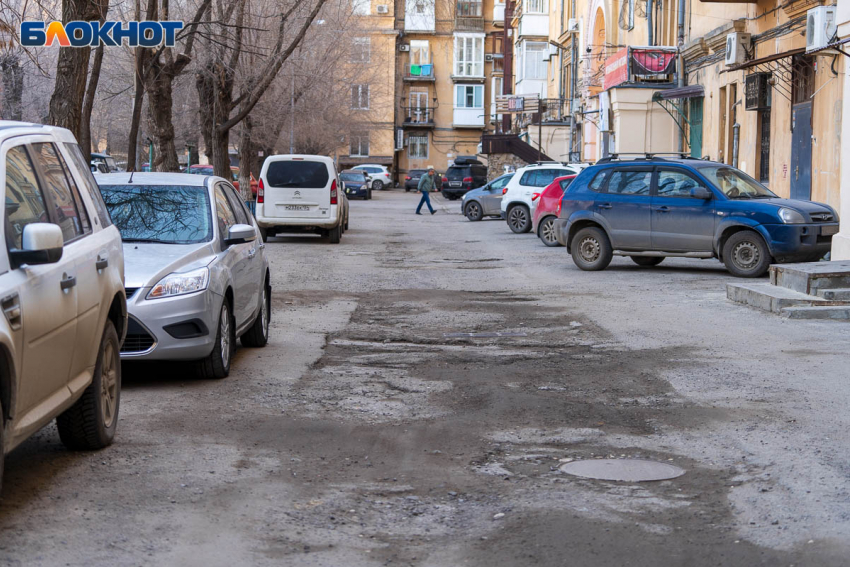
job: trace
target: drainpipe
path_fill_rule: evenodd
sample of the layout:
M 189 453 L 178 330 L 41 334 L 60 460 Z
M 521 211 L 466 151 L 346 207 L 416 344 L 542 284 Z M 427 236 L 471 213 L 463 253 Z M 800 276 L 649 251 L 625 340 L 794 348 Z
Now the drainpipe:
M 732 165 L 734 168 L 738 168 L 739 148 L 740 124 L 736 122 L 733 126 L 733 132 Z
M 684 87 L 685 83 L 685 71 L 683 54 L 685 17 L 685 0 L 678 0 L 678 32 L 677 36 L 678 58 L 678 87 Z M 683 127 L 679 129 L 678 150 L 681 154 L 685 151 L 684 142 L 684 136 Z
M 576 133 L 575 120 L 575 116 L 572 111 L 576 88 L 577 56 L 577 47 L 576 34 L 571 32 L 571 60 L 570 93 L 569 111 L 570 117 L 570 130 L 568 152 L 568 162 L 573 162 L 574 144 L 574 140 Z M 570 16 L 575 19 L 576 5 L 576 0 L 571 0 L 571 7 Z
M 654 0 L 648 0 L 647 14 L 648 36 L 648 46 L 653 46 L 653 18 L 654 4 Z

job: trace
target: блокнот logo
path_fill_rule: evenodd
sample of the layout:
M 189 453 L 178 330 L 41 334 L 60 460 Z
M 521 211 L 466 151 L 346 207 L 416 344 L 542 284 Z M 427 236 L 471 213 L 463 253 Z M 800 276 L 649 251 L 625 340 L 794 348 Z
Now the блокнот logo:
M 124 42 L 131 47 L 156 47 L 161 45 L 174 46 L 177 32 L 184 27 L 183 21 L 134 21 L 126 22 L 106 21 L 102 23 L 98 21 L 71 21 L 64 25 L 56 20 L 48 23 L 31 21 L 21 23 L 20 32 L 20 42 L 23 47 L 51 47 L 55 43 L 63 47 L 107 46 L 120 46 Z

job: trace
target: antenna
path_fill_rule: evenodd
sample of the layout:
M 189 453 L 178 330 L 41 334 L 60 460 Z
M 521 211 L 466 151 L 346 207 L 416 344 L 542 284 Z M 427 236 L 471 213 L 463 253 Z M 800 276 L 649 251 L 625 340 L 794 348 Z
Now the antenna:
M 132 170 L 129 178 L 128 183 L 132 183 L 133 175 L 136 172 Z

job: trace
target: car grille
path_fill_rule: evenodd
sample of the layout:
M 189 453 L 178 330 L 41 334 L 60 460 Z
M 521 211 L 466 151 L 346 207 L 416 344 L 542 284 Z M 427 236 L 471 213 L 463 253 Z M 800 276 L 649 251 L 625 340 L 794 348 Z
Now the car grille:
M 810 216 L 813 222 L 834 222 L 834 215 L 830 213 L 811 213 Z
M 127 287 L 125 290 L 126 297 L 128 300 L 132 298 L 138 290 L 140 288 Z
M 136 354 L 145 352 L 150 350 L 156 345 L 156 340 L 135 318 L 130 317 L 128 323 L 128 328 L 126 337 L 121 349 L 120 353 L 132 353 Z

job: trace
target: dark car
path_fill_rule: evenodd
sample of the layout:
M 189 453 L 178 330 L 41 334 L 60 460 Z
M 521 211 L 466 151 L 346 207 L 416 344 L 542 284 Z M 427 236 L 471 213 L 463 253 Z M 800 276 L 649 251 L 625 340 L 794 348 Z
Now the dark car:
M 372 198 L 372 190 L 369 177 L 363 170 L 355 170 L 345 170 L 340 173 L 340 180 L 344 188 L 344 193 L 349 199 L 358 198 L 368 200 Z
M 484 186 L 487 182 L 487 167 L 482 164 L 479 160 L 469 157 L 458 157 L 453 165 L 450 166 L 443 177 L 443 187 L 442 192 L 444 196 L 450 200 L 455 200 L 460 198 L 469 191 Z
M 757 277 L 764 274 L 772 262 L 800 262 L 820 260 L 831 248 L 832 236 L 838 232 L 839 220 L 835 210 L 828 205 L 807 201 L 780 198 L 741 170 L 722 163 L 694 159 L 649 157 L 631 160 L 621 160 L 614 157 L 603 160 L 581 172 L 564 194 L 558 219 L 553 223 L 557 241 L 568 248 L 577 266 L 584 270 L 603 270 L 615 254 L 628 256 L 640 266 L 655 266 L 668 256 L 720 259 L 732 274 L 739 277 Z
M 418 184 L 422 175 L 427 175 L 428 171 L 427 169 L 411 169 L 405 177 L 404 187 L 406 192 L 418 190 Z M 435 174 L 435 187 L 436 191 L 440 191 L 442 186 L 442 178 L 439 174 Z

